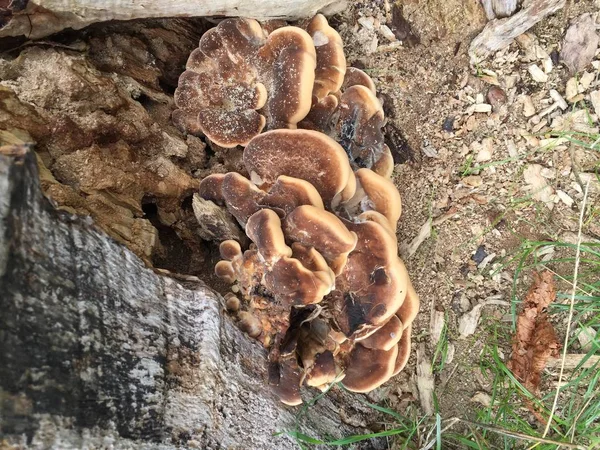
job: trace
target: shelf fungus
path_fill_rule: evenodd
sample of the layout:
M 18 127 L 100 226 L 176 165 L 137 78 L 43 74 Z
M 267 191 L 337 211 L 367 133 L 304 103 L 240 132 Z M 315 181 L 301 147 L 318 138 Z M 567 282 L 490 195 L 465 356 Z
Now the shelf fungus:
M 187 62 L 185 72 L 181 75 L 175 94 L 175 103 L 177 107 L 172 116 L 175 124 L 184 131 L 193 134 L 203 134 L 219 146 L 229 148 L 240 145 L 244 146 L 265 128 L 293 128 L 310 110 L 312 89 L 315 77 L 316 57 L 315 48 L 308 33 L 301 28 L 288 26 L 279 28 L 268 34 L 257 21 L 250 19 L 227 19 L 205 33 L 200 40 L 199 47 L 193 51 Z
M 347 154 L 352 168 L 369 168 L 386 177 L 390 176 L 393 169 L 392 155 L 384 140 L 385 117 L 372 80 L 367 74 L 359 69 L 347 66 L 341 37 L 328 23 L 325 17 L 319 14 L 299 26 L 282 26 L 280 22 L 261 25 L 253 19 L 226 19 L 203 35 L 197 48 L 191 53 L 175 93 L 176 109 L 172 116 L 174 123 L 185 133 L 203 136 L 222 148 L 245 147 L 260 132 L 277 129 L 308 129 L 325 133 L 339 143 Z
M 321 14 L 298 27 L 261 25 L 251 19 L 226 19 L 202 37 L 199 48 L 192 53 L 175 95 L 177 108 L 173 115 L 174 122 L 187 133 L 199 134 L 224 147 L 243 146 L 244 173 L 212 174 L 201 181 L 199 196 L 228 210 L 252 243 L 246 247 L 231 239 L 220 243 L 221 258 L 214 270 L 224 281 L 234 284 L 240 298 L 229 294 L 226 300 L 227 310 L 237 317 L 240 328 L 269 348 L 268 382 L 281 401 L 290 405 L 301 404 L 301 385 L 324 389 L 338 380 L 350 391 L 365 392 L 375 389 L 403 369 L 410 354 L 411 326 L 420 305 L 404 265 L 397 254 L 396 226 L 402 212 L 400 194 L 390 179 L 394 164 L 383 137 L 384 113 L 373 82 L 364 71 L 346 66 L 341 38 Z
M 228 240 L 221 243 L 220 250 L 223 259 L 215 267 L 216 274 L 224 280 L 237 285 L 242 299 L 234 308 L 241 328 L 269 349 L 269 382 L 282 401 L 292 406 L 301 403 L 300 386 L 304 384 L 324 389 L 332 382 L 339 381 L 352 391 L 367 392 L 379 386 L 401 370 L 406 363 L 410 349 L 410 327 L 418 309 L 419 301 L 403 264 L 397 255 L 396 224 L 400 216 L 400 196 L 390 180 L 369 169 L 352 170 L 347 154 L 333 139 L 318 131 L 279 129 L 265 132 L 254 137 L 244 150 L 244 163 L 250 178 L 234 173 L 210 175 L 200 183 L 200 196 L 227 208 L 244 229 L 252 243 L 245 251 L 237 241 Z

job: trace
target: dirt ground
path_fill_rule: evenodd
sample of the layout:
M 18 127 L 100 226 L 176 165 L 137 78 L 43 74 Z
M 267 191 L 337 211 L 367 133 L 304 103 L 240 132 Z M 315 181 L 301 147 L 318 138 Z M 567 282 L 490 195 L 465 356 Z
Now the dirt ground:
M 486 346 L 497 342 L 507 358 L 510 353 L 510 303 L 516 264 L 504 266 L 525 239 L 551 241 L 572 239 L 577 229 L 578 205 L 583 196 L 574 179 L 573 172 L 593 172 L 600 159 L 564 144 L 540 151 L 534 151 L 555 127 L 553 122 L 569 111 L 559 111 L 535 125 L 525 116 L 520 96 L 527 95 L 534 99 L 536 111 L 548 106 L 548 89 L 555 89 L 564 96 L 567 82 L 571 76 L 563 65 L 555 63 L 546 83 L 536 83 L 526 69 L 537 60 L 528 58 L 528 49 L 516 43 L 476 68 L 469 67 L 468 44 L 486 22 L 480 8 L 470 2 L 446 2 L 447 10 L 432 8 L 430 2 L 405 2 L 404 12 L 417 39 L 407 39 L 400 47 L 376 31 L 378 24 L 394 23 L 387 2 L 355 2 L 351 10 L 333 22 L 345 41 L 349 62 L 367 70 L 384 96 L 389 121 L 405 136 L 404 145 L 397 150 L 399 154 L 410 155 L 410 160 L 396 166 L 395 181 L 402 195 L 403 213 L 398 230 L 401 253 L 431 218 L 434 222 L 430 235 L 406 261 L 422 302 L 421 310 L 413 329 L 415 348 L 424 343 L 426 353 L 423 358 L 432 360 L 437 347 L 433 336 L 440 331 L 433 317 L 445 317 L 448 341 L 453 357 L 435 377 L 435 390 L 441 416 L 447 418 L 458 415 L 475 417 L 482 405 L 473 400 L 481 392 L 490 392 L 490 379 L 483 366 Z M 530 30 L 530 37 L 554 59 L 570 19 L 598 9 L 590 2 L 578 2 L 568 10 L 568 20 L 562 12 L 547 18 Z M 372 394 L 373 400 L 384 400 L 398 411 L 406 411 L 410 404 L 421 407 L 416 386 L 416 358 L 414 352 L 408 367 L 394 380 Z M 553 192 L 559 190 L 567 194 L 566 203 L 555 197 L 542 201 L 531 195 L 524 173 L 532 166 L 546 172 Z M 505 306 L 484 306 L 480 323 L 472 336 L 460 336 L 459 320 L 474 307 L 490 299 L 508 302 Z M 487 69 L 497 74 L 493 81 L 504 91 L 506 98 L 489 113 L 471 113 L 467 110 L 474 102 L 489 103 L 488 92 L 494 85 L 481 75 Z M 590 240 L 600 238 L 597 219 L 583 229 Z M 521 296 L 532 279 L 526 275 L 518 280 L 517 293 Z M 598 206 L 598 185 L 596 180 L 590 202 Z M 492 323 L 500 323 L 505 334 L 495 335 Z M 597 67 L 587 66 L 596 85 L 598 74 Z M 584 102 L 568 108 L 585 109 L 592 106 Z
M 600 162 L 597 152 L 585 152 L 562 142 L 547 143 L 551 132 L 571 129 L 598 134 L 597 116 L 588 94 L 598 89 L 599 55 L 577 82 L 581 98 L 538 118 L 538 113 L 554 103 L 548 91 L 553 89 L 565 99 L 570 73 L 556 58 L 569 20 L 598 8 L 590 1 L 573 2 L 565 17 L 562 11 L 536 25 L 525 38 L 473 68 L 469 63 L 468 45 L 487 22 L 478 0 L 436 2 L 423 0 L 406 0 L 401 11 L 384 1 L 351 1 L 348 10 L 330 19 L 344 41 L 348 63 L 364 70 L 374 79 L 388 118 L 385 135 L 397 163 L 393 178 L 402 195 L 403 213 L 398 230 L 400 249 L 421 300 L 421 311 L 413 326 L 413 354 L 404 372 L 369 395 L 370 400 L 381 402 L 402 413 L 423 414 L 423 399 L 419 398 L 416 351 L 419 347 L 420 359 L 431 362 L 440 347 L 447 358 L 442 369 L 433 372 L 439 414 L 445 419 L 458 415 L 475 417 L 482 405 L 472 399 L 490 390 L 490 379 L 482 361 L 491 342 L 498 343 L 507 359 L 510 347 L 511 297 L 516 266 L 508 263 L 524 240 L 571 241 L 577 230 L 579 210 L 583 195 L 580 180 L 591 181 L 589 204 L 599 205 L 600 184 L 593 174 Z M 128 39 L 117 25 L 107 31 L 97 26 L 82 34 L 90 62 L 80 56 L 79 35 L 66 33 L 43 48 L 17 47 L 0 66 L 2 86 L 0 99 L 8 110 L 33 105 L 26 128 L 38 142 L 46 192 L 64 210 L 91 215 L 108 231 L 157 268 L 199 277 L 223 294 L 230 288 L 214 277 L 212 267 L 218 259 L 217 246 L 204 244 L 193 232 L 191 196 L 203 175 L 238 169 L 241 153 L 208 147 L 196 138 L 183 138 L 169 122 L 170 100 L 160 96 L 174 92 L 177 73 L 163 75 L 174 52 L 168 48 L 152 49 L 152 34 L 145 28 L 135 29 L 135 43 L 153 55 L 162 54 L 150 72 L 129 70 Z M 37 82 L 39 71 L 32 62 L 43 52 L 53 55 L 62 72 L 47 83 L 59 85 L 76 72 L 82 85 L 106 82 L 111 86 L 99 95 L 107 104 L 89 106 L 77 92 L 57 93 Z M 179 40 L 170 44 L 179 50 L 179 67 L 200 33 L 200 27 L 172 27 Z M 459 331 L 459 321 L 477 306 L 489 301 L 473 334 L 466 336 Z M 47 125 L 83 128 L 88 134 L 73 132 L 64 142 L 51 142 L 44 138 Z M 87 182 L 81 174 L 82 163 L 89 164 L 90 158 L 106 169 Z M 123 130 L 120 136 L 108 135 L 103 129 L 118 126 L 111 122 L 99 127 L 101 113 L 109 112 Z M 551 61 L 546 82 L 535 81 L 527 68 L 534 64 L 543 67 Z M 588 240 L 600 239 L 597 215 L 582 229 Z M 53 102 L 77 105 L 57 122 L 59 106 L 48 106 L 50 91 Z M 520 296 L 532 280 L 528 274 L 518 278 L 517 292 Z M 143 161 L 150 175 L 132 175 L 138 168 L 133 162 Z M 11 113 L 4 123 L 14 127 L 21 116 Z M 152 176 L 176 186 L 167 193 Z M 387 35 L 382 25 L 394 30 L 402 41 Z M 158 238 L 161 251 L 146 251 Z M 418 240 L 432 220 L 428 237 Z M 535 113 L 525 115 L 530 100 Z M 445 322 L 445 338 L 439 340 Z M 590 112 L 584 118 L 577 111 Z M 26 90 L 34 84 L 36 92 Z

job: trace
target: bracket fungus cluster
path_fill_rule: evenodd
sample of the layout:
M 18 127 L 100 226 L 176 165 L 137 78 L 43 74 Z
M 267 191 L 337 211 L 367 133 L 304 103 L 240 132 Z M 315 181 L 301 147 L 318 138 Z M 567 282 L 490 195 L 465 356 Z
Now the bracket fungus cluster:
M 354 392 L 369 392 L 402 370 L 409 357 L 411 326 L 420 305 L 403 263 L 397 255 L 396 226 L 401 214 L 401 198 L 390 178 L 394 163 L 383 139 L 384 114 L 372 80 L 363 71 L 346 67 L 341 38 L 320 14 L 300 27 L 284 26 L 265 27 L 249 19 L 226 19 L 202 37 L 199 48 L 191 55 L 176 93 L 175 123 L 189 133 L 202 134 L 222 147 L 244 146 L 243 161 L 247 173 L 212 174 L 200 183 L 200 197 L 227 208 L 252 242 L 246 249 L 233 239 L 220 243 L 221 260 L 215 267 L 216 275 L 237 287 L 243 300 L 228 294 L 226 307 L 237 314 L 241 328 L 269 349 L 269 382 L 284 404 L 301 404 L 300 387 L 304 384 L 324 389 L 335 380 Z

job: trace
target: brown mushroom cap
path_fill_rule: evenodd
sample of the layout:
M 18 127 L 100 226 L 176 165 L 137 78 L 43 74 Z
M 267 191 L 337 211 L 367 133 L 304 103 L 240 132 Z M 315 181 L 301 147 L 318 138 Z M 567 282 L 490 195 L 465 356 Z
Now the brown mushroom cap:
M 411 333 L 412 325 L 408 325 L 404 330 L 402 334 L 402 338 L 398 344 L 398 354 L 395 362 L 394 369 L 392 376 L 397 375 L 406 365 L 408 361 L 410 355 L 411 339 Z
M 349 230 L 355 232 L 358 238 L 356 247 L 349 255 L 348 260 L 341 274 L 336 278 L 336 290 L 330 295 L 332 304 L 332 313 L 339 329 L 348 336 L 357 339 L 367 336 L 388 321 L 402 305 L 407 289 L 408 277 L 404 266 L 398 257 L 396 241 L 385 228 L 373 221 L 346 224 Z
M 224 199 L 222 191 L 222 184 L 226 174 L 211 174 L 203 179 L 200 183 L 199 190 L 199 194 L 204 200 L 208 200 L 212 201 L 217 204 L 222 205 L 224 204 Z
M 403 325 L 397 315 L 393 315 L 387 322 L 371 335 L 359 341 L 362 346 L 371 349 L 389 350 L 399 342 L 402 336 L 403 329 Z
M 240 244 L 234 240 L 226 240 L 221 243 L 219 247 L 221 257 L 226 260 L 231 261 L 238 257 L 242 256 L 242 252 Z
M 330 27 L 325 17 L 321 14 L 317 14 L 309 23 L 306 29 L 312 39 L 316 52 L 317 63 L 315 73 L 315 80 L 312 94 L 320 101 L 330 94 L 339 91 L 343 83 L 346 70 L 346 61 L 343 49 L 343 42 L 337 31 Z
M 276 29 L 269 36 L 254 19 L 226 19 L 202 35 L 199 46 L 190 56 L 175 93 L 175 102 L 177 107 L 172 116 L 174 123 L 183 131 L 194 134 L 202 133 L 219 146 L 226 148 L 245 145 L 266 126 L 295 128 L 297 123 L 305 117 L 311 106 L 316 63 L 316 54 L 310 35 L 298 27 L 284 27 Z
M 259 336 L 262 332 L 262 327 L 259 319 L 249 312 L 245 311 L 238 312 L 238 317 L 239 321 L 238 325 L 241 330 L 246 333 L 251 337 L 255 338 Z
M 347 67 L 344 79 L 342 86 L 342 90 L 345 90 L 353 86 L 359 85 L 367 88 L 374 94 L 376 94 L 376 88 L 374 83 L 372 79 L 363 71 L 357 68 L 353 67 Z
M 350 179 L 353 175 L 346 155 L 342 147 L 326 135 L 310 130 L 273 130 L 262 134 L 253 139 L 244 151 L 244 162 L 253 182 L 260 187 L 264 188 L 273 185 L 281 175 L 302 179 L 312 184 L 320 195 L 327 208 L 340 202 L 342 192 L 346 189 Z
M 230 312 L 234 313 L 238 311 L 239 311 L 241 304 L 240 300 L 234 293 L 230 292 L 224 295 L 226 309 Z
M 398 310 L 396 314 L 404 325 L 405 328 L 413 322 L 418 312 L 420 304 L 420 299 L 413 286 L 412 283 L 408 277 L 408 274 L 405 267 L 402 262 L 402 269 L 407 279 L 406 294 L 404 301 L 402 305 Z
M 220 146 L 227 148 L 245 144 L 265 127 L 265 118 L 256 111 L 263 107 L 267 99 L 266 87 L 257 78 L 257 71 L 249 62 L 266 40 L 266 35 L 257 21 L 249 19 L 227 19 L 202 35 L 199 46 L 190 56 L 186 65 L 186 70 L 181 76 L 175 94 L 175 102 L 178 108 L 173 114 L 173 121 L 184 131 L 195 134 L 203 133 Z
M 311 205 L 324 210 L 323 200 L 312 184 L 302 179 L 282 175 L 277 178 L 275 183 L 269 190 L 266 196 L 261 200 L 261 204 L 267 206 L 282 209 L 287 215 L 297 207 L 303 205 Z
M 387 179 L 391 178 L 394 168 L 394 161 L 393 156 L 389 147 L 385 143 L 382 147 L 382 152 L 379 157 L 374 163 L 371 168 L 374 172 Z
M 331 280 L 331 284 L 333 285 L 335 281 L 335 276 L 333 272 L 329 267 L 324 257 L 313 247 L 308 247 L 296 242 L 291 244 L 292 252 L 292 257 L 298 260 L 305 268 L 314 272 L 326 272 L 330 274 Z
M 306 385 L 315 387 L 324 385 L 333 382 L 338 375 L 339 370 L 337 366 L 332 352 L 328 350 L 317 355 L 312 366 L 304 369 L 307 371 L 306 378 Z
M 353 166 L 358 168 L 363 167 L 372 168 L 385 152 L 384 147 L 384 134 L 382 128 L 385 122 L 383 110 L 381 103 L 370 89 L 364 86 L 354 85 L 345 90 L 341 96 L 337 128 L 338 134 L 338 140 L 347 153 Z
M 226 282 L 231 283 L 235 282 L 236 278 L 236 272 L 231 262 L 229 261 L 222 260 L 216 263 L 214 270 L 217 276 L 222 279 Z
M 390 180 L 379 175 L 369 169 L 363 168 L 356 171 L 356 176 L 359 181 L 362 188 L 368 198 L 367 202 L 362 202 L 363 210 L 373 209 L 386 217 L 392 227 L 395 228 L 401 214 L 401 200 L 400 195 L 396 187 Z
M 270 34 L 267 41 L 257 54 L 260 66 L 268 70 L 271 78 L 270 87 L 270 95 L 266 105 L 266 111 L 270 128 L 296 128 L 296 124 L 306 116 L 310 110 L 312 99 L 312 87 L 314 83 L 316 63 L 316 52 L 310 36 L 303 30 L 296 27 L 289 26 L 276 29 Z
M 300 369 L 295 358 L 284 358 L 275 363 L 271 363 L 269 369 L 269 383 L 273 392 L 277 395 L 282 403 L 291 406 L 296 406 L 301 404 L 302 400 L 300 396 L 300 385 L 302 377 Z
M 249 217 L 261 208 L 260 204 L 265 194 L 265 193 L 256 187 L 251 181 L 239 174 L 234 172 L 229 172 L 224 177 L 222 183 L 221 191 L 228 210 L 237 220 L 244 227 Z
M 398 345 L 393 346 L 390 350 L 368 349 L 358 343 L 346 358 L 345 376 L 341 383 L 349 390 L 355 392 L 368 392 L 378 387 L 385 382 L 390 379 L 393 373 L 398 353 Z
M 324 296 L 332 290 L 334 285 L 334 280 L 329 271 L 312 271 L 303 266 L 299 260 L 287 257 L 282 257 L 274 263 L 271 269 L 265 274 L 264 279 L 265 286 L 271 291 L 277 300 L 284 304 L 302 306 L 321 302 Z
M 358 215 L 357 221 L 372 221 L 377 223 L 387 230 L 389 234 L 393 239 L 396 239 L 396 230 L 384 215 L 374 210 L 367 210 Z
M 248 220 L 246 226 L 246 234 L 256 245 L 258 252 L 265 261 L 269 263 L 273 263 L 281 258 L 285 256 L 290 257 L 292 254 L 292 249 L 286 245 L 284 236 L 281 226 L 281 222 L 277 214 L 271 210 L 267 209 L 262 209 L 253 214 Z
M 334 273 L 340 274 L 348 255 L 356 246 L 356 237 L 354 233 L 350 232 L 338 217 L 329 212 L 310 205 L 304 205 L 297 208 L 285 217 L 283 224 L 287 238 L 306 246 L 313 247 L 327 260 Z

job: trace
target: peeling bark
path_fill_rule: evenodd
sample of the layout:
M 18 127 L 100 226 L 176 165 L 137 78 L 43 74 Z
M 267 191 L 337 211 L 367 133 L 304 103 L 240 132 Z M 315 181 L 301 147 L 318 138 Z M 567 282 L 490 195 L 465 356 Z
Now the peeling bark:
M 265 350 L 242 334 L 222 313 L 221 298 L 200 282 L 178 281 L 156 274 L 131 252 L 96 228 L 90 220 L 55 210 L 41 194 L 34 153 L 27 151 L 22 157 L 0 154 L 0 327 L 0 433 L 4 444 L 34 448 L 132 448 L 273 449 L 296 448 L 288 438 L 271 436 L 273 432 L 294 426 L 296 409 L 279 404 L 265 384 Z M 305 432 L 324 437 L 366 432 L 341 423 L 340 416 L 367 423 L 374 420 L 373 411 L 362 407 L 356 397 L 335 390 L 311 408 L 302 423 Z M 370 441 L 363 448 L 383 448 L 382 443 Z
M 319 11 L 324 9 L 339 8 L 343 1 L 337 0 L 296 0 L 292 2 L 284 2 L 276 0 L 261 0 L 257 1 L 229 0 L 175 1 L 147 0 L 143 2 L 132 0 L 31 0 L 9 1 L 6 7 L 0 2 L 0 37 L 24 35 L 31 39 L 41 38 L 68 28 L 77 30 L 93 23 L 115 20 L 126 20 L 163 17 L 219 17 L 234 16 L 255 18 L 260 20 L 273 19 L 288 19 L 292 20 L 315 15 Z

